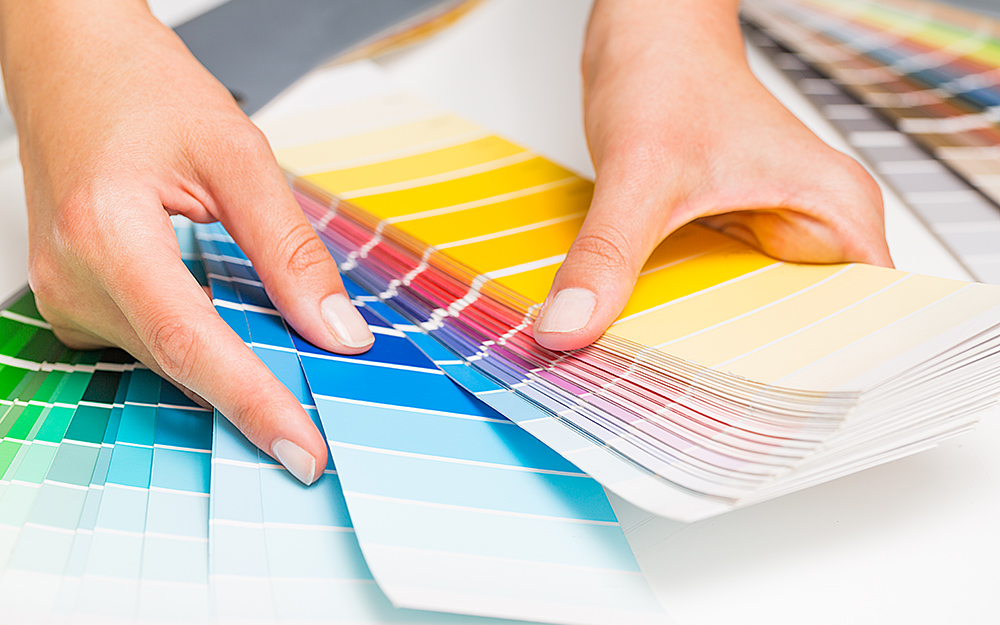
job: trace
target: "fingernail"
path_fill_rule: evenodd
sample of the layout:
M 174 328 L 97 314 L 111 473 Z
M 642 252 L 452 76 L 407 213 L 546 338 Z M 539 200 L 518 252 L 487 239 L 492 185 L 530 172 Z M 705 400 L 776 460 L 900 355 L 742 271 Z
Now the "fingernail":
M 315 481 L 315 458 L 300 447 L 288 440 L 282 439 L 275 442 L 272 446 L 272 453 L 275 457 L 294 477 L 307 486 Z
M 321 304 L 321 315 L 341 344 L 347 347 L 357 348 L 369 345 L 374 342 L 374 337 L 365 320 L 346 296 L 338 293 L 327 297 Z
M 535 326 L 536 332 L 549 333 L 569 333 L 580 329 L 586 326 L 592 315 L 597 303 L 596 296 L 589 290 L 582 288 L 567 288 L 558 292 L 548 305 L 541 319 Z

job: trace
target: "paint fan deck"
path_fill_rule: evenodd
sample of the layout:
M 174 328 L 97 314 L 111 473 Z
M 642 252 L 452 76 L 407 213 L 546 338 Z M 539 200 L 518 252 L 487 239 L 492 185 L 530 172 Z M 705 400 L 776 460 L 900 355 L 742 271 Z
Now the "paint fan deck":
M 549 353 L 531 339 L 531 323 L 588 209 L 592 184 L 556 164 L 398 90 L 371 65 L 359 64 L 318 73 L 302 89 L 332 94 L 333 103 L 320 107 L 300 100 L 292 111 L 270 110 L 260 121 L 305 210 L 346 274 L 448 350 L 436 364 L 469 390 L 625 499 L 660 515 L 690 521 L 776 496 L 924 449 L 973 425 L 976 415 L 994 402 L 1000 293 L 996 287 L 958 282 L 861 265 L 814 266 L 780 262 L 708 228 L 689 224 L 670 237 L 652 254 L 622 315 L 594 346 L 566 354 Z
M 339 263 L 350 295 L 377 338 L 371 352 L 349 357 L 323 352 L 303 341 L 276 312 L 251 263 L 222 226 L 174 221 L 184 263 L 211 294 L 218 314 L 297 398 L 328 441 L 332 457 L 321 480 L 307 489 L 244 438 L 221 414 L 203 409 L 120 350 L 80 353 L 61 346 L 25 291 L 0 309 L 0 623 L 540 623 L 594 625 L 671 623 L 644 580 L 604 490 L 649 510 L 682 521 L 696 520 L 792 492 L 923 450 L 970 427 L 996 400 L 1000 370 L 1000 287 L 951 281 L 861 265 L 814 266 L 780 262 L 699 224 L 679 229 L 652 254 L 623 313 L 596 345 L 569 353 L 549 353 L 531 339 L 532 322 L 591 202 L 592 183 L 559 165 L 396 87 L 371 63 L 361 62 L 315 72 L 258 117 L 301 205 Z M 994 152 L 1000 71 L 995 22 L 921 1 L 754 0 L 745 4 L 751 35 L 981 280 L 1000 283 L 995 241 L 1000 232 Z
M 892 122 L 897 129 L 957 173 L 996 203 L 1000 197 L 1000 20 L 921 0 L 754 0 L 743 7 L 744 16 L 786 47 L 790 48 L 872 110 Z M 864 119 L 856 119 L 857 129 L 864 130 Z

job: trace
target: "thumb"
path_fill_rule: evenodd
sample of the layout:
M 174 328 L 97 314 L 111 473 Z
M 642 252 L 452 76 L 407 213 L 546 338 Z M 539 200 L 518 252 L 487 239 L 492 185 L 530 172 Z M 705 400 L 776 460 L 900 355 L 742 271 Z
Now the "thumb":
M 271 300 L 293 327 L 308 341 L 328 351 L 351 354 L 365 351 L 372 345 L 374 338 L 365 320 L 352 304 L 344 289 L 336 263 L 309 223 L 294 197 L 263 136 L 257 132 L 236 158 L 226 159 L 219 167 L 205 168 L 209 173 L 209 193 L 214 198 L 219 218 L 253 264 Z
M 599 174 L 592 204 L 584 223 L 554 279 L 552 287 L 532 330 L 535 340 L 544 347 L 555 350 L 570 350 L 586 346 L 598 339 L 621 312 L 629 298 L 640 271 L 649 255 L 668 233 L 668 221 L 673 203 L 655 188 L 649 189 L 617 177 L 601 179 Z

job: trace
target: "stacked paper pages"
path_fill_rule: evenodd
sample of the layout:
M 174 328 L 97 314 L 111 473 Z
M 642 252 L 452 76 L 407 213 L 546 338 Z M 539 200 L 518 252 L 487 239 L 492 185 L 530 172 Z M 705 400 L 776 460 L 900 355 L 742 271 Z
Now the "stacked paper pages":
M 531 339 L 531 323 L 588 209 L 592 184 L 560 166 L 394 87 L 373 65 L 359 64 L 328 70 L 300 86 L 301 97 L 259 119 L 296 190 L 301 203 L 348 276 L 449 349 L 434 362 L 459 383 L 625 499 L 666 517 L 691 521 L 793 491 L 928 448 L 970 426 L 998 395 L 1000 289 L 861 265 L 802 265 L 780 262 L 705 227 L 690 224 L 670 237 L 652 254 L 622 315 L 594 346 L 569 353 L 552 353 Z

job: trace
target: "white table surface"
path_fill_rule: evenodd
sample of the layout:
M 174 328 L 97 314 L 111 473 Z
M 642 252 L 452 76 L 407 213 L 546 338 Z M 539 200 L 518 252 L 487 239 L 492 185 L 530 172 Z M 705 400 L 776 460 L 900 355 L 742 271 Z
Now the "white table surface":
M 934 450 L 756 506 L 688 526 L 653 517 L 619 501 L 614 502 L 643 570 L 666 608 L 680 625 L 751 624 L 845 624 L 1000 623 L 1000 413 L 987 415 L 976 430 L 949 441 Z M 587 175 L 593 174 L 582 130 L 579 60 L 589 3 L 576 0 L 490 0 L 449 30 L 431 40 L 378 60 L 395 80 L 461 114 Z M 889 245 L 898 268 L 954 278 L 968 278 L 963 269 L 891 192 L 884 188 Z M 19 165 L 0 153 L 0 300 L 25 283 L 27 270 L 26 220 Z M 752 63 L 760 79 L 820 136 L 839 149 L 852 152 L 836 132 L 762 56 L 750 50 Z M 153 0 L 154 11 L 168 24 L 177 24 L 222 0 Z

